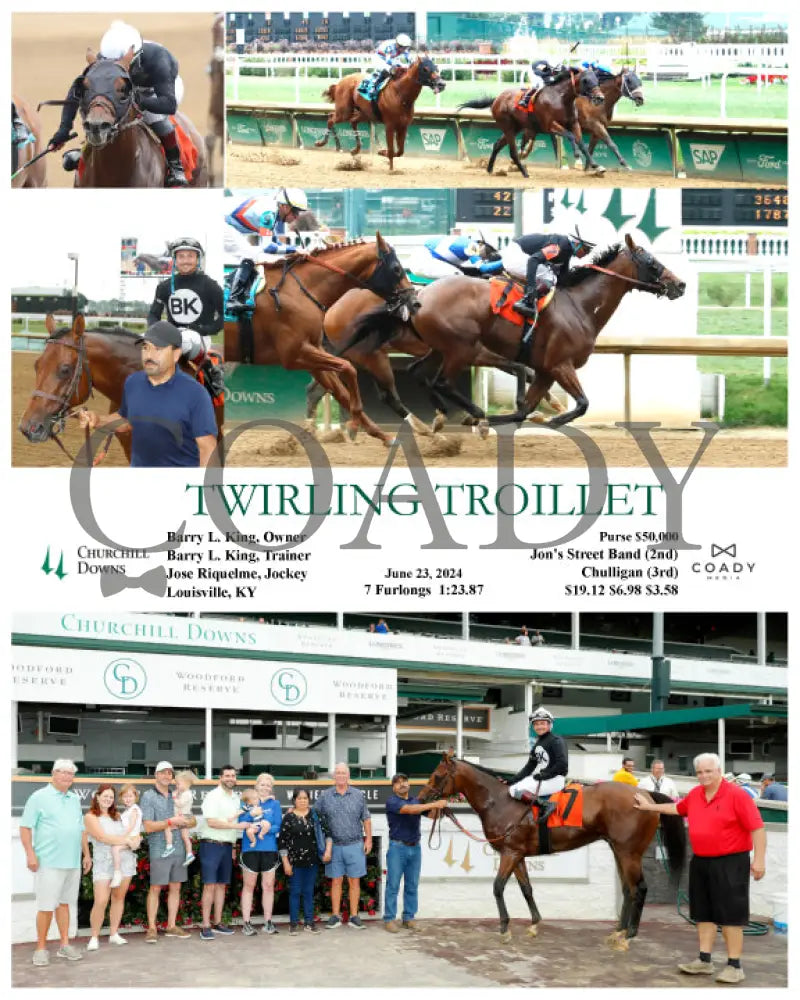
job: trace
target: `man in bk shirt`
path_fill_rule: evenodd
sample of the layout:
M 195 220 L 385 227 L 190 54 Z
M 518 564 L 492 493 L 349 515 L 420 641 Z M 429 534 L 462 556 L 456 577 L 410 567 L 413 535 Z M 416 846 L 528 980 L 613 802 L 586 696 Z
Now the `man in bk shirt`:
M 699 957 L 689 963 L 679 965 L 680 971 L 693 975 L 713 975 L 715 971 L 711 961 L 711 952 L 715 941 L 717 926 L 721 927 L 728 958 L 727 966 L 715 977 L 718 982 L 735 984 L 746 979 L 741 966 L 744 928 L 749 920 L 749 875 L 759 881 L 765 873 L 766 834 L 763 821 L 753 799 L 740 787 L 724 780 L 719 757 L 712 753 L 703 753 L 693 759 L 698 785 L 677 803 L 654 803 L 642 792 L 634 793 L 635 808 L 686 817 L 693 855 L 689 878 L 690 916 L 696 923 L 699 942 Z

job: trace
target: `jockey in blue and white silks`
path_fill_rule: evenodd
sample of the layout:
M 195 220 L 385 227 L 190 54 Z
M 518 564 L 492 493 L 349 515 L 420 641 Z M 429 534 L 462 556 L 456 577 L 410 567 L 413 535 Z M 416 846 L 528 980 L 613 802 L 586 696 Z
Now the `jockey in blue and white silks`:
M 502 260 L 483 260 L 478 243 L 474 237 L 469 235 L 434 236 L 423 244 L 417 247 L 411 258 L 409 270 L 420 277 L 433 280 L 437 278 L 461 274 L 472 276 L 486 275 L 502 271 Z
M 371 99 L 377 94 L 378 88 L 383 79 L 389 76 L 397 66 L 407 67 L 414 61 L 410 51 L 412 40 L 408 35 L 400 33 L 396 38 L 383 41 L 377 48 L 375 53 L 373 73 L 364 86 Z
M 285 255 L 301 252 L 297 247 L 281 242 L 276 238 L 286 231 L 286 226 L 302 212 L 308 210 L 308 200 L 305 192 L 297 188 L 280 188 L 275 194 L 247 199 L 226 215 L 226 222 L 237 233 L 247 237 L 257 236 L 269 238 L 259 248 L 260 254 Z M 227 307 L 228 312 L 235 315 L 245 310 L 248 290 L 255 271 L 254 246 L 249 242 L 237 240 L 240 257 L 237 269 L 233 277 Z M 234 254 L 234 236 L 226 239 L 226 254 Z

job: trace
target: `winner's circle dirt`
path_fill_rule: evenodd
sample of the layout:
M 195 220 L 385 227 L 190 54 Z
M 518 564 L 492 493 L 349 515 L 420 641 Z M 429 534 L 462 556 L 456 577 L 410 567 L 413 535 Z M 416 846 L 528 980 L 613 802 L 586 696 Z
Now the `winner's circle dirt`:
M 786 465 L 788 449 L 785 429 L 763 429 L 719 431 L 699 462 L 701 467 L 736 468 L 780 467 Z M 70 467 L 70 461 L 53 442 L 31 445 L 17 428 L 35 385 L 33 352 L 13 352 L 12 359 L 13 400 L 12 407 L 12 465 L 26 467 Z M 427 468 L 491 467 L 496 464 L 495 438 L 491 434 L 487 441 L 454 425 L 435 438 L 417 438 Z M 228 456 L 229 466 L 276 467 L 308 467 L 306 452 L 296 439 L 281 431 L 255 430 L 239 435 Z M 583 453 L 563 435 L 545 431 L 517 433 L 515 461 L 520 468 L 584 467 Z M 383 467 L 389 453 L 381 443 L 360 433 L 353 443 L 340 434 L 331 435 L 339 440 L 319 440 L 332 467 Z M 597 442 L 607 467 L 646 467 L 647 461 L 629 433 L 616 429 L 585 427 L 581 428 Z M 687 467 L 695 455 L 702 437 L 698 430 L 655 430 L 652 436 L 669 467 Z M 68 420 L 63 442 L 73 456 L 85 442 L 76 420 Z M 114 441 L 101 467 L 121 467 L 127 464 L 120 445 Z M 89 407 L 100 412 L 108 412 L 108 401 L 96 395 Z M 401 454 L 396 464 L 405 464 Z
M 508 186 L 527 188 L 565 186 L 652 188 L 683 187 L 742 187 L 741 183 L 674 178 L 659 174 L 609 170 L 603 176 L 595 176 L 576 169 L 563 170 L 529 166 L 530 177 L 525 179 L 500 156 L 493 174 L 487 174 L 485 163 L 438 159 L 407 155 L 395 160 L 395 169 L 390 172 L 387 159 L 374 153 L 361 154 L 357 161 L 361 169 L 353 169 L 354 159 L 349 152 L 336 152 L 331 145 L 331 149 L 296 149 L 280 147 L 257 147 L 228 143 L 226 155 L 226 185 L 230 188 L 269 188 L 283 185 L 325 187 L 373 187 L 377 185 L 395 188 L 501 187 Z

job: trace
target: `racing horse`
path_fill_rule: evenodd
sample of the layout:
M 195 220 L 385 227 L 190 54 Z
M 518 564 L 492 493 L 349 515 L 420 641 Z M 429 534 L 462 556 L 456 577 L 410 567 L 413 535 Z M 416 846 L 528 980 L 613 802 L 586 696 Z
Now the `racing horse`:
M 457 276 L 442 278 L 430 285 L 413 320 L 413 329 L 428 346 L 442 357 L 440 392 L 445 393 L 445 385 L 452 386 L 457 376 L 473 362 L 477 345 L 481 345 L 515 365 L 533 369 L 537 374 L 522 398 L 518 390 L 516 412 L 491 416 L 487 426 L 485 412 L 472 402 L 450 391 L 450 397 L 482 421 L 483 430 L 494 424 L 521 423 L 537 406 L 556 381 L 575 402 L 575 407 L 550 419 L 549 426 L 563 425 L 585 414 L 590 405 L 575 371 L 590 359 L 597 337 L 628 292 L 638 290 L 675 300 L 684 294 L 686 284 L 626 234 L 624 243 L 613 245 L 584 266 L 572 268 L 562 275 L 551 302 L 541 313 L 533 336 L 525 343 L 522 327 L 494 313 L 491 307 L 491 283 L 480 279 Z M 402 319 L 379 307 L 361 316 L 353 326 L 352 333 L 341 353 L 366 340 L 373 351 L 396 335 Z
M 376 243 L 357 241 L 314 250 L 309 253 L 291 255 L 276 262 L 260 264 L 266 285 L 256 294 L 252 325 L 253 349 L 248 352 L 256 365 L 280 364 L 286 370 L 306 370 L 350 413 L 349 432 L 353 437 L 360 425 L 370 435 L 388 444 L 390 439 L 364 412 L 355 369 L 350 362 L 331 353 L 322 346 L 322 315 L 348 290 L 354 287 L 368 289 L 380 297 L 383 308 L 397 311 L 401 317 L 408 317 L 415 306 L 414 291 L 394 250 L 377 232 Z M 226 340 L 235 340 L 237 324 L 227 321 Z
M 25 124 L 30 134 L 28 139 L 20 143 L 12 141 L 12 175 L 22 168 L 22 172 L 12 179 L 12 188 L 37 188 L 47 186 L 45 157 L 43 157 L 26 169 L 25 165 L 44 152 L 45 147 L 42 138 L 42 123 L 37 111 L 25 100 L 15 95 L 12 99 L 18 115 Z
M 521 92 L 518 88 L 505 90 L 495 98 L 488 97 L 471 100 L 459 105 L 457 110 L 491 108 L 492 115 L 503 134 L 494 144 L 486 170 L 492 173 L 497 155 L 507 145 L 513 162 L 525 178 L 529 176 L 516 147 L 516 135 L 524 129 L 529 138 L 541 133 L 561 136 L 569 141 L 576 159 L 579 149 L 587 169 L 591 168 L 599 176 L 606 170 L 595 161 L 583 141 L 576 110 L 576 100 L 583 95 L 598 106 L 605 102 L 594 70 L 573 68 L 562 71 L 553 84 L 546 85 L 535 94 L 531 112 L 516 107 Z
M 427 56 L 420 56 L 406 68 L 397 67 L 393 75 L 373 103 L 357 91 L 364 78 L 361 74 L 350 74 L 326 89 L 322 96 L 334 105 L 334 110 L 329 114 L 326 134 L 314 144 L 319 147 L 326 146 L 332 133 L 338 153 L 342 148 L 335 126 L 348 120 L 355 135 L 356 145 L 351 152 L 354 157 L 361 152 L 361 141 L 357 125 L 362 122 L 382 122 L 385 129 L 387 148 L 379 150 L 379 155 L 387 157 L 392 171 L 394 159 L 403 155 L 407 130 L 413 120 L 415 103 L 423 87 L 429 87 L 436 95 L 445 89 L 445 82 L 441 79 L 436 64 Z
M 599 87 L 604 96 L 604 102 L 600 105 L 595 104 L 589 99 L 583 96 L 576 98 L 575 105 L 580 126 L 583 134 L 589 133 L 588 151 L 592 155 L 598 142 L 604 142 L 616 156 L 621 166 L 627 169 L 632 169 L 609 134 L 608 127 L 612 119 L 615 106 L 621 97 L 626 97 L 637 107 L 641 107 L 644 103 L 641 78 L 632 70 L 624 69 L 618 74 L 606 76 L 600 79 Z M 527 141 L 522 153 L 523 158 L 530 154 L 536 136 L 525 136 Z
M 96 390 L 110 401 L 109 413 L 116 412 L 121 404 L 124 384 L 129 375 L 142 368 L 141 349 L 137 343 L 142 334 L 119 327 L 108 329 L 86 328 L 84 315 L 78 314 L 70 327 L 57 328 L 53 315 L 46 316 L 47 342 L 35 363 L 36 383 L 18 427 L 22 434 L 34 444 L 52 440 L 72 459 L 59 437 L 73 411 L 87 401 Z M 219 461 L 224 464 L 223 434 L 224 406 L 213 406 L 216 420 Z M 129 462 L 131 450 L 130 430 L 115 432 Z M 180 367 L 188 373 L 195 375 L 190 365 L 181 359 Z M 106 453 L 110 435 L 101 449 L 101 457 Z
M 634 787 L 609 781 L 582 787 L 582 820 L 580 826 L 550 827 L 550 848 L 553 853 L 570 851 L 603 839 L 612 850 L 623 891 L 623 899 L 616 930 L 605 940 L 613 950 L 628 951 L 630 939 L 637 935 L 647 891 L 642 869 L 642 857 L 659 827 L 669 863 L 670 877 L 676 886 L 686 860 L 686 834 L 682 817 L 640 811 L 634 808 Z M 505 886 L 511 875 L 515 875 L 532 917 L 528 935 L 536 937 L 541 919 L 528 875 L 525 859 L 540 853 L 540 831 L 529 806 L 511 797 L 506 783 L 492 772 L 446 752 L 418 796 L 421 803 L 462 794 L 480 818 L 486 840 L 499 855 L 499 865 L 493 888 L 500 920 L 500 932 L 503 940 L 510 940 L 509 916 L 504 900 Z M 650 797 L 654 802 L 670 802 L 669 797 L 659 792 L 646 793 L 639 790 L 639 794 Z
M 428 437 L 444 427 L 448 413 L 448 406 L 435 377 L 431 380 L 427 372 L 442 360 L 433 357 L 431 349 L 409 328 L 404 328 L 387 344 L 376 351 L 357 346 L 347 351 L 347 358 L 359 369 L 369 373 L 377 389 L 381 401 L 396 413 L 401 420 L 407 420 L 415 432 Z M 352 289 L 339 299 L 325 314 L 323 325 L 324 337 L 336 354 L 350 335 L 353 324 L 359 316 L 380 305 L 380 298 L 368 290 Z M 408 368 L 428 389 L 435 412 L 433 423 L 430 428 L 405 405 L 398 393 L 390 353 L 406 354 L 416 359 Z M 307 407 L 306 416 L 309 423 L 315 423 L 318 405 L 326 391 L 314 380 L 306 389 Z M 479 345 L 472 366 L 498 367 L 508 373 L 515 374 L 496 355 Z M 547 393 L 546 400 L 555 413 L 562 410 L 561 404 Z M 417 298 L 421 308 L 429 286 L 417 291 Z M 462 422 L 468 426 L 474 425 L 478 418 L 467 415 Z M 540 423 L 544 418 L 535 413 L 532 420 Z M 527 373 L 528 380 L 533 378 L 533 373 Z
M 210 80 L 210 93 L 208 117 L 208 131 L 205 137 L 205 143 L 208 167 L 208 184 L 212 187 L 216 185 L 215 148 L 219 141 L 220 156 L 224 158 L 224 124 L 225 40 L 225 15 L 219 12 L 215 17 L 212 27 L 212 56 L 207 68 Z
M 164 188 L 166 167 L 160 140 L 144 122 L 136 104 L 136 93 L 129 74 L 132 52 L 115 61 L 98 58 L 92 50 L 87 51 L 88 66 L 80 80 L 80 109 L 86 137 L 82 167 L 75 172 L 75 187 Z M 197 157 L 194 169 L 186 172 L 189 186 L 204 187 L 207 183 L 206 157 L 203 139 L 187 117 L 177 111 L 173 119 L 191 141 Z

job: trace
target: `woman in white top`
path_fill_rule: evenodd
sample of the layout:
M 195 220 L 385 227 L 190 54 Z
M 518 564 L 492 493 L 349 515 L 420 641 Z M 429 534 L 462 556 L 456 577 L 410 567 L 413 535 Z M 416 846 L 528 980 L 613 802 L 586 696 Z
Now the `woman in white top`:
M 140 835 L 133 833 L 125 834 L 125 827 L 116 806 L 116 794 L 114 786 L 102 783 L 94 793 L 89 809 L 84 819 L 85 833 L 92 847 L 92 867 L 94 902 L 90 917 L 91 937 L 86 950 L 90 952 L 99 949 L 99 935 L 110 899 L 109 921 L 110 933 L 109 942 L 118 945 L 123 945 L 128 942 L 118 934 L 123 912 L 125 897 L 136 868 L 136 859 L 133 851 L 137 849 L 141 841 Z M 113 888 L 114 862 L 111 848 L 116 846 L 123 847 L 120 860 L 122 878 L 119 885 Z

